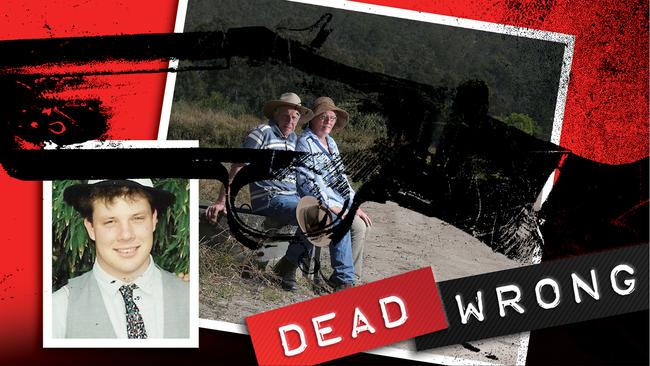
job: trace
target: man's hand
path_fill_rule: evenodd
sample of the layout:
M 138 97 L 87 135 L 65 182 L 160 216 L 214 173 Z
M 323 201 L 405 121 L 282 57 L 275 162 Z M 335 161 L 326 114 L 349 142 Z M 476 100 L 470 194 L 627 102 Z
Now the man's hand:
M 221 201 L 222 200 L 218 200 L 214 204 L 208 207 L 205 212 L 206 217 L 209 221 L 213 223 L 217 223 L 218 217 L 220 213 L 226 214 L 227 210 L 225 204 L 225 200 Z
M 216 224 L 220 213 L 227 214 L 226 203 L 226 190 L 224 186 L 222 186 L 218 197 L 216 201 L 210 206 L 206 209 L 205 214 L 206 218 L 211 222 Z M 246 165 L 242 163 L 233 163 L 230 169 L 229 174 L 229 182 L 232 183 L 234 176 Z
M 363 220 L 366 226 L 367 227 L 368 227 L 372 226 L 372 222 L 369 216 L 360 208 L 358 208 L 356 214 L 358 216 Z

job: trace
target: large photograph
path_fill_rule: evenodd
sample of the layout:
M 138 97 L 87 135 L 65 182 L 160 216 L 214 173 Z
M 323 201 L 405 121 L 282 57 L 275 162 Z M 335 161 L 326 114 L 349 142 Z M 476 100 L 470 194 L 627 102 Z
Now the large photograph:
M 564 102 L 568 47 L 561 37 L 481 24 L 445 25 L 430 19 L 411 19 L 281 1 L 193 1 L 188 4 L 185 32 L 222 32 L 233 57 L 180 63 L 167 139 L 199 139 L 201 147 L 240 148 L 300 152 L 305 155 L 288 169 L 274 170 L 274 179 L 254 182 L 233 192 L 210 180 L 201 180 L 200 316 L 223 330 L 223 324 L 243 324 L 247 316 L 431 265 L 438 281 L 512 268 L 539 260 L 543 247 L 536 214 L 544 202 L 543 188 L 559 159 L 557 145 L 562 119 L 556 117 Z M 450 363 L 456 359 L 513 364 L 525 354 L 526 336 L 515 335 L 419 353 L 418 358 Z M 241 228 L 236 236 L 223 218 L 228 209 L 235 210 Z M 252 174 L 241 161 L 229 166 L 230 183 L 240 174 Z M 412 341 L 392 346 L 414 356 Z M 249 237 L 240 234 L 248 231 L 266 234 Z M 236 203 L 228 208 L 228 197 Z
M 0 101 L 0 177 L 2 237 L 0 320 L 4 332 L 0 348 L 0 364 L 215 364 L 502 364 L 648 364 L 649 139 L 649 1 L 506 0 L 139 0 L 0 1 L 0 84 L 4 93 Z M 149 284 L 154 272 L 189 290 L 189 312 L 184 311 L 186 297 L 171 289 L 172 302 Z M 140 193 L 81 200 L 91 187 Z M 163 209 L 150 193 L 172 192 L 176 202 Z M 189 318 L 189 337 L 177 337 Z

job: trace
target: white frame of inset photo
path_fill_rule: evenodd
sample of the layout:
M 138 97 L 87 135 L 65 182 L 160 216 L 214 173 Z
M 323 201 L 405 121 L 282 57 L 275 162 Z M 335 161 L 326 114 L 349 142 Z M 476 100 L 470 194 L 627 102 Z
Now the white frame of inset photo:
M 71 339 L 53 338 L 52 270 L 52 181 L 43 181 L 43 348 L 183 348 L 198 348 L 199 344 L 198 334 L 199 330 L 198 311 L 199 307 L 198 252 L 198 211 L 190 209 L 189 231 L 190 235 L 190 269 L 189 334 L 189 338 L 167 339 L 162 338 L 138 339 Z M 68 145 L 63 147 L 47 146 L 45 148 L 86 149 L 118 149 L 141 148 L 198 148 L 198 141 L 157 141 L 153 140 L 141 141 L 132 140 L 126 141 L 114 141 L 90 141 L 82 144 Z M 198 179 L 189 179 L 190 190 L 189 199 L 190 208 L 198 206 Z

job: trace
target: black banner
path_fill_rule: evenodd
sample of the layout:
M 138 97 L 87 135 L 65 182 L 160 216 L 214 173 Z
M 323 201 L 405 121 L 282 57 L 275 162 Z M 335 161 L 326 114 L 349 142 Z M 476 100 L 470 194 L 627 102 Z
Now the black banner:
M 648 309 L 649 245 L 640 245 L 625 248 L 553 261 L 540 264 L 442 282 L 438 283 L 449 325 L 448 329 L 416 338 L 417 349 L 420 350 L 538 329 L 618 315 Z

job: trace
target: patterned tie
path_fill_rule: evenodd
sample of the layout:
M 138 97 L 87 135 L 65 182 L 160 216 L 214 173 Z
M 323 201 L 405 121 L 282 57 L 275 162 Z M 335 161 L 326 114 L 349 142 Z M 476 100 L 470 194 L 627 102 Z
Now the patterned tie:
M 136 284 L 133 283 L 129 285 L 122 285 L 119 289 L 124 299 L 126 312 L 127 332 L 128 338 L 136 338 L 143 339 L 148 338 L 143 320 L 139 310 L 133 299 L 133 290 L 137 288 Z

